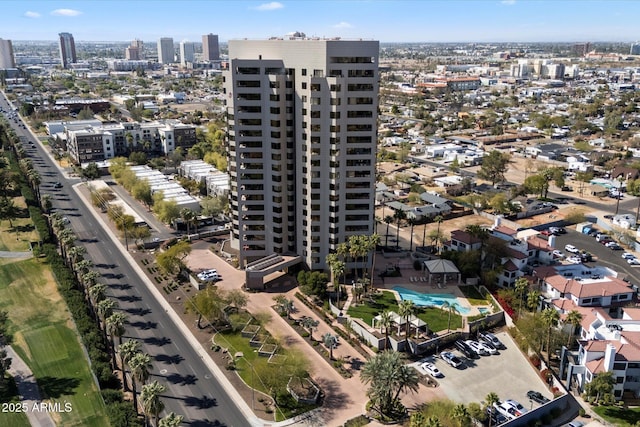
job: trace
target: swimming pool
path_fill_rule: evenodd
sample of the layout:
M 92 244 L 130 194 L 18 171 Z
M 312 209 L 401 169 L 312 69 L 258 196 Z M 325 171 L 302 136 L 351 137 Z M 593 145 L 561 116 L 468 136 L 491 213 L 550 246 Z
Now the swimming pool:
M 400 295 L 402 300 L 410 300 L 419 306 L 432 306 L 441 307 L 446 301 L 450 304 L 456 304 L 457 311 L 461 314 L 466 314 L 470 312 L 469 308 L 460 305 L 454 294 L 431 294 L 423 293 L 411 290 L 398 286 L 392 288 Z

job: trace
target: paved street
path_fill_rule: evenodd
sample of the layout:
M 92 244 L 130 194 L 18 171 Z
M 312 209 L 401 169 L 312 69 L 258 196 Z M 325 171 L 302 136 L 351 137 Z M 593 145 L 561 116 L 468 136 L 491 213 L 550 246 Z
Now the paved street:
M 103 281 L 108 287 L 108 296 L 116 300 L 120 309 L 127 314 L 129 319 L 124 339 L 133 338 L 140 341 L 142 351 L 149 353 L 154 361 L 150 381 L 157 380 L 167 386 L 167 390 L 162 396 L 167 412 L 172 411 L 185 416 L 185 422 L 192 426 L 203 426 L 218 425 L 242 427 L 248 424 L 247 417 L 239 409 L 235 401 L 216 379 L 202 357 L 192 346 L 139 276 L 137 271 L 129 265 L 129 260 L 120 252 L 121 247 L 113 242 L 71 187 L 79 179 L 68 179 L 44 151 L 43 146 L 37 143 L 26 149 L 42 178 L 41 190 L 43 194 L 51 194 L 54 208 L 69 218 L 71 226 L 77 235 L 79 244 L 83 244 L 87 250 L 87 257 L 94 262 L 95 270 L 102 274 Z M 63 182 L 63 188 L 55 189 L 52 184 L 57 181 Z M 5 101 L 1 99 L 0 105 L 6 107 Z

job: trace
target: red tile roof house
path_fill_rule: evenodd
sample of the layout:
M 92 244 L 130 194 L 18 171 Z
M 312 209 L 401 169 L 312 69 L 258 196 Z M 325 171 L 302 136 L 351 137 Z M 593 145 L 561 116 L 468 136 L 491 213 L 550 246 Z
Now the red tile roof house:
M 574 380 L 581 391 L 599 373 L 612 371 L 614 379 L 614 396 L 617 400 L 626 399 L 640 399 L 640 308 L 628 307 L 614 310 L 615 317 L 609 314 L 609 310 L 602 308 L 593 308 L 586 312 L 582 320 L 579 347 L 576 363 L 569 363 L 567 379 L 569 387 Z

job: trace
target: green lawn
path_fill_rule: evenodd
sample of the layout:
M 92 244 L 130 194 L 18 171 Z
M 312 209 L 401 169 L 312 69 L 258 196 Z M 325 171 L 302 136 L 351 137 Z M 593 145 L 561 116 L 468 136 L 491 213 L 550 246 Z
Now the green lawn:
M 13 346 L 33 371 L 39 385 L 46 396 L 56 402 L 70 402 L 73 409 L 67 413 L 56 414 L 56 420 L 59 425 L 70 426 L 108 426 L 104 404 L 85 357 L 76 332 L 72 327 L 71 318 L 57 289 L 50 271 L 46 265 L 33 258 L 9 264 L 0 265 L 0 309 L 8 311 L 11 325 L 10 330 L 14 339 Z M 5 420 L 5 414 L 0 412 L 0 425 L 12 425 L 9 420 Z
M 459 288 L 472 306 L 479 306 L 488 305 L 491 303 L 486 299 L 482 295 L 475 286 L 460 286 Z
M 380 294 L 372 296 L 373 302 L 365 298 L 364 303 L 356 306 L 351 305 L 347 312 L 350 317 L 362 319 L 367 325 L 371 325 L 372 319 L 386 309 L 387 310 L 399 313 L 398 303 L 393 292 L 384 291 Z M 427 324 L 430 330 L 436 332 L 447 329 L 448 323 L 448 313 L 440 309 L 428 307 L 416 307 L 416 315 Z M 462 324 L 462 319 L 460 315 L 456 314 L 451 314 L 451 329 L 461 328 Z
M 13 200 L 16 207 L 25 210 L 24 217 L 11 219 L 11 223 L 7 220 L 0 221 L 0 251 L 29 251 L 29 241 L 39 241 L 38 234 L 33 224 L 26 211 L 26 204 L 23 197 L 14 197 Z
M 600 416 L 614 425 L 623 427 L 635 425 L 638 422 L 640 422 L 640 408 L 621 408 L 613 406 L 593 406 L 592 409 Z
M 249 338 L 243 337 L 240 332 L 225 331 L 215 335 L 214 340 L 216 344 L 228 349 L 229 353 L 232 355 L 242 352 L 243 358 L 237 358 L 235 367 L 236 371 L 247 385 L 268 395 L 268 390 L 262 382 L 260 377 L 267 377 L 273 375 L 279 375 L 280 371 L 279 365 L 274 363 L 269 363 L 267 357 L 258 356 L 257 348 L 251 347 L 249 343 Z M 297 404 L 292 398 L 285 402 L 281 402 L 276 413 L 276 421 L 282 421 L 315 408 L 316 406 Z M 282 347 L 278 347 L 277 354 L 283 357 L 300 358 L 305 356 L 298 354 L 294 354 Z M 285 358 L 284 364 L 288 363 Z

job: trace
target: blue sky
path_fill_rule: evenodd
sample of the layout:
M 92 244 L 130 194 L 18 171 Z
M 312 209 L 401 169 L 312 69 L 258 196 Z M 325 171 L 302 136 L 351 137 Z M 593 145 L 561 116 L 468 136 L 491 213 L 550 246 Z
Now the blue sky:
M 640 40 L 640 27 L 637 23 L 640 12 L 640 1 L 538 0 L 493 0 L 335 1 L 240 1 L 182 0 L 129 1 L 109 0 L 60 1 L 24 1 L 2 0 L 0 4 L 1 15 L 0 38 L 15 40 L 55 40 L 58 32 L 71 32 L 77 41 L 128 41 L 135 38 L 153 42 L 162 36 L 173 37 L 175 41 L 187 40 L 200 41 L 203 34 L 211 33 L 218 34 L 221 41 L 240 38 L 266 38 L 296 31 L 304 32 L 309 36 L 375 39 L 382 42 L 537 41 L 632 41 Z

